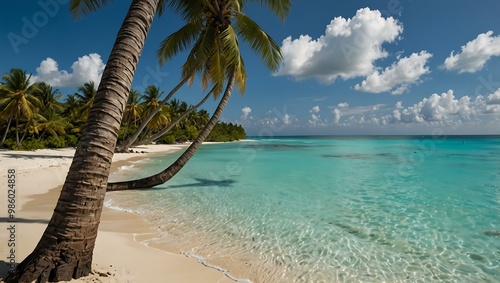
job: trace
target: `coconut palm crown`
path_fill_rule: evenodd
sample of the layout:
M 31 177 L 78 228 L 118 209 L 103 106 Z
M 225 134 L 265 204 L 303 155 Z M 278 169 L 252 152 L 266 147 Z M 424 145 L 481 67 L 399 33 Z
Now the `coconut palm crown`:
M 245 93 L 246 75 L 243 60 L 240 53 L 238 37 L 249 43 L 252 49 L 258 53 L 268 68 L 274 71 L 278 68 L 282 60 L 282 55 L 278 44 L 255 22 L 242 12 L 242 8 L 250 1 L 234 0 L 202 0 L 200 1 L 182 1 L 174 2 L 170 5 L 176 12 L 180 13 L 187 24 L 163 40 L 157 54 L 161 64 L 179 53 L 191 48 L 189 55 L 182 69 L 182 75 L 193 80 L 196 73 L 201 73 L 202 85 L 205 89 L 210 83 L 216 86 L 214 93 L 215 98 L 222 92 L 223 82 L 229 76 L 231 72 L 235 72 L 235 81 L 241 94 Z M 282 18 L 287 14 L 290 7 L 291 1 L 286 0 L 272 1 L 255 1 L 267 6 Z

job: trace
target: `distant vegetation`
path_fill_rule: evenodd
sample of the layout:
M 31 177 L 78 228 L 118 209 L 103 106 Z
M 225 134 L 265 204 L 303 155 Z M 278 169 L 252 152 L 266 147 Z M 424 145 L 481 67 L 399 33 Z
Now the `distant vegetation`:
M 43 82 L 30 84 L 30 76 L 20 69 L 11 69 L 9 74 L 4 74 L 0 83 L 0 148 L 31 150 L 45 148 L 60 148 L 76 146 L 78 139 L 89 114 L 96 92 L 96 87 L 93 82 L 89 82 L 79 87 L 75 93 L 64 96 L 60 91 Z M 198 135 L 210 118 L 209 113 L 203 109 L 186 113 L 193 106 L 174 98 L 159 110 L 149 122 L 139 137 L 137 143 L 152 137 L 183 114 L 186 115 L 166 133 L 153 140 L 157 143 L 180 143 L 194 140 Z M 132 89 L 125 110 L 118 138 L 118 143 L 135 133 L 143 118 L 149 114 L 159 105 L 163 92 L 154 86 L 148 86 L 143 94 Z M 246 137 L 245 131 L 241 126 L 230 123 L 218 123 L 206 141 L 216 141 L 221 142 L 238 140 Z

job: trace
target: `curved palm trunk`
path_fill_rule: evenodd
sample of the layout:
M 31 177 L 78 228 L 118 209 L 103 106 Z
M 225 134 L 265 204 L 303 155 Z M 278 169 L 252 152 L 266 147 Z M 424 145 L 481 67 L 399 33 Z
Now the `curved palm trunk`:
M 187 82 L 189 78 L 185 77 L 174 89 L 172 89 L 165 99 L 163 99 L 161 103 L 152 111 L 148 115 L 141 123 L 135 133 L 120 144 L 116 149 L 117 152 L 126 152 L 130 146 L 134 143 L 139 136 L 146 127 L 149 122 L 162 108 L 179 89 Z
M 107 191 L 115 191 L 132 189 L 149 188 L 164 183 L 170 179 L 182 169 L 193 155 L 209 134 L 217 122 L 228 102 L 231 95 L 235 79 L 234 80 L 234 72 L 229 79 L 226 89 L 223 96 L 210 120 L 193 142 L 173 164 L 161 172 L 155 175 L 141 179 L 123 182 L 111 183 L 108 184 Z
M 132 81 L 143 46 L 157 8 L 159 0 L 134 0 L 121 27 L 104 71 L 94 104 L 78 145 L 68 174 L 52 217 L 40 241 L 32 253 L 18 265 L 16 271 L 7 278 L 7 282 L 56 282 L 88 275 L 91 270 L 93 251 L 97 234 L 112 159 L 123 112 L 126 104 Z
M 206 101 L 211 95 L 215 87 L 199 102 L 199 103 L 194 106 L 190 108 L 181 115 L 167 126 L 165 127 L 159 132 L 148 138 L 146 138 L 133 144 L 132 146 L 137 146 L 141 145 L 148 144 L 161 138 L 162 137 L 169 131 L 180 121 L 200 106 L 206 102 Z

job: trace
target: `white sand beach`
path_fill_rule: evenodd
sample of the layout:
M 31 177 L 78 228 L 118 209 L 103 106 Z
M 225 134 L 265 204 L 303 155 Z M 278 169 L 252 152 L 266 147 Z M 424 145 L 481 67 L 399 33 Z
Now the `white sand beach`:
M 204 266 L 195 259 L 147 246 L 141 240 L 157 237 L 157 232 L 149 227 L 139 215 L 104 208 L 94 253 L 93 266 L 93 274 L 87 277 L 78 279 L 70 282 L 181 282 L 235 282 L 221 271 Z M 12 168 L 16 169 L 17 175 L 17 205 L 16 244 L 17 250 L 16 259 L 19 263 L 32 251 L 40 238 L 50 218 L 71 163 L 74 149 L 45 149 L 34 151 L 0 151 L 0 176 L 2 183 L 7 184 L 7 169 Z M 135 151 L 145 153 L 132 153 L 114 154 L 112 171 L 125 164 L 128 160 L 146 157 L 150 154 L 165 154 L 183 148 L 183 145 L 153 145 L 134 148 Z M 6 263 L 7 259 L 7 241 L 8 237 L 7 224 L 7 187 L 3 186 L 6 190 L 0 192 L 0 221 L 1 225 L 0 242 L 0 278 L 5 278 L 9 268 Z

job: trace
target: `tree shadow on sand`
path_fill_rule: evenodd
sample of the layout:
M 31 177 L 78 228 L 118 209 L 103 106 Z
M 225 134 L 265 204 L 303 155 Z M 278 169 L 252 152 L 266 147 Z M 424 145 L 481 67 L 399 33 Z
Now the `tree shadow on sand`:
M 35 219 L 17 218 L 13 219 L 15 220 L 5 217 L 0 217 L 0 223 L 13 223 L 11 224 L 20 223 L 31 223 L 48 224 L 49 222 L 50 221 L 43 219 Z
M 2 280 L 4 280 L 9 274 L 10 269 L 11 271 L 11 267 L 8 262 L 4 261 L 5 260 L 0 260 L 0 281 L 3 282 Z M 17 266 L 17 263 L 16 264 Z
M 74 157 L 72 156 L 58 155 L 54 155 L 34 154 L 29 154 L 15 153 L 3 152 L 2 154 L 6 156 L 9 156 L 13 158 L 17 158 L 34 159 L 50 159 L 58 158 L 65 159 L 71 159 Z

